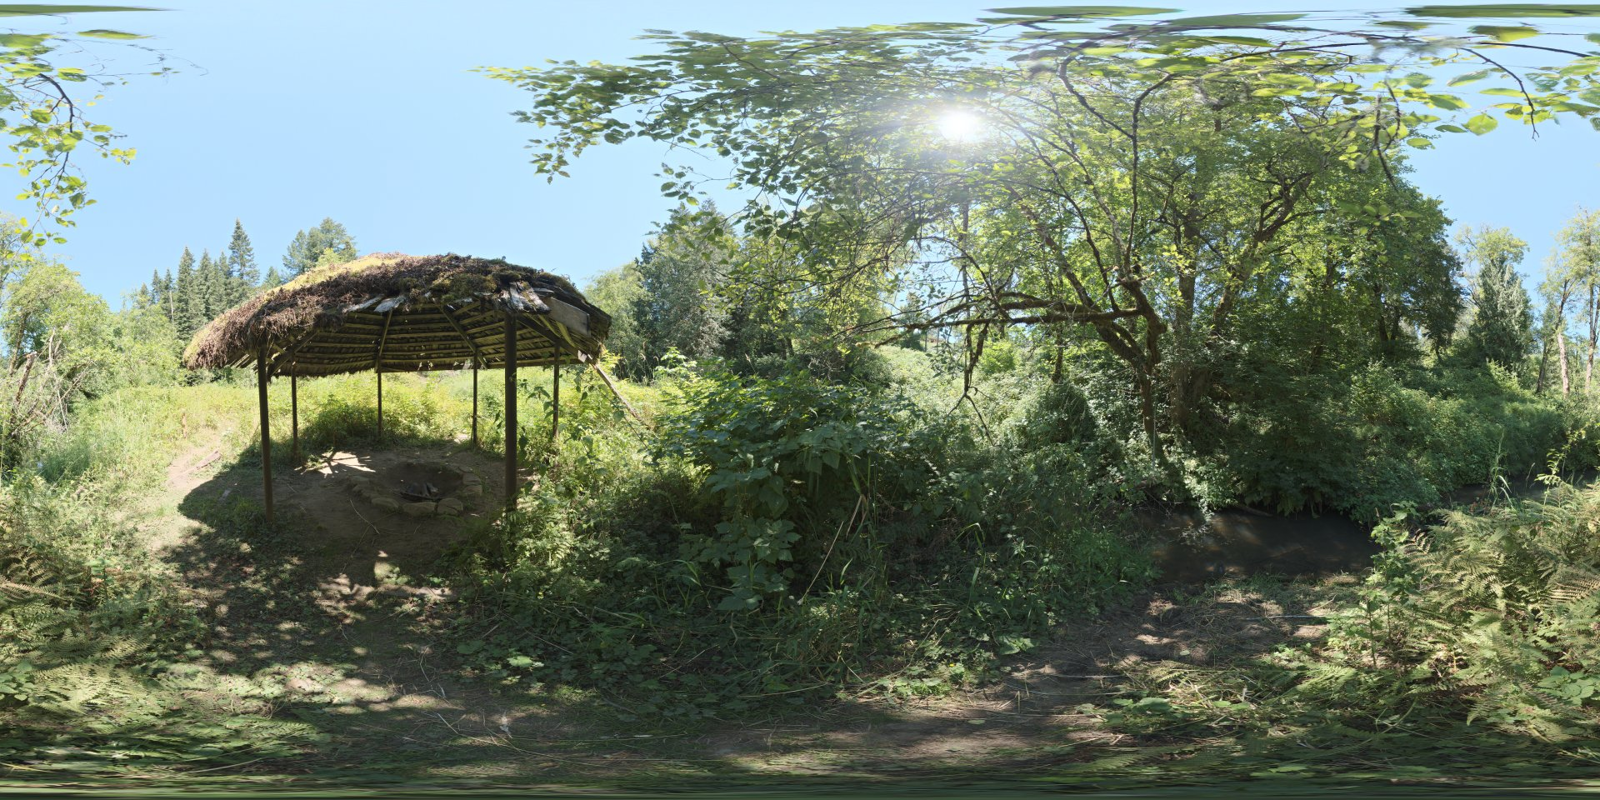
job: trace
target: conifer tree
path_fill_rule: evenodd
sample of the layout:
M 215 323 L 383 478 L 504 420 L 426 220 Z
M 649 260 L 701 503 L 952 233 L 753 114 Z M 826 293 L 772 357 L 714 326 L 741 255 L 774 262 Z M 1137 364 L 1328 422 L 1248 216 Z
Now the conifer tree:
M 186 246 L 177 269 L 174 290 L 175 300 L 173 321 L 181 339 L 187 341 L 204 322 L 204 308 L 196 278 L 195 261 L 191 251 Z
M 1533 345 L 1531 303 L 1516 268 L 1526 252 L 1527 244 L 1508 229 L 1483 227 L 1463 231 L 1457 238 L 1468 258 L 1478 266 L 1473 295 L 1474 314 L 1467 330 L 1465 346 L 1468 358 L 1473 361 L 1493 362 L 1517 374 L 1524 372 L 1526 358 Z
M 297 232 L 283 258 L 283 266 L 290 277 L 300 275 L 323 263 L 339 263 L 355 259 L 358 255 L 355 242 L 343 225 L 327 217 L 317 227 Z
M 159 269 L 152 271 L 152 277 L 148 285 L 148 293 L 150 304 L 165 310 L 165 294 L 163 290 L 162 276 Z
M 196 329 L 204 324 L 227 308 L 227 280 L 223 258 L 213 259 L 208 250 L 204 250 L 196 270 L 196 279 L 198 298 L 198 307 L 201 312 L 200 322 Z
M 251 242 L 243 228 L 240 220 L 236 219 L 235 227 L 226 252 L 227 270 L 231 290 L 229 300 L 230 306 L 244 300 L 256 292 L 261 278 Z

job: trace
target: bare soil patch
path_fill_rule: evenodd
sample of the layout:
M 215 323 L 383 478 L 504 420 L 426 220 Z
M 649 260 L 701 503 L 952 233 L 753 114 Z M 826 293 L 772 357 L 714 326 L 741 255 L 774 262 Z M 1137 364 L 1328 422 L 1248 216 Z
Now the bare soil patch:
M 170 490 L 180 495 L 176 525 L 187 533 L 162 551 L 186 576 L 212 627 L 194 652 L 195 691 L 228 712 L 304 721 L 327 738 L 296 763 L 265 762 L 248 769 L 270 771 L 374 769 L 439 778 L 542 779 L 677 774 L 807 775 L 841 777 L 1005 768 L 1028 773 L 1071 758 L 1078 748 L 1119 742 L 1085 707 L 1125 692 L 1127 670 L 1149 663 L 1219 664 L 1324 632 L 1315 599 L 1341 580 L 1248 581 L 1193 594 L 1178 586 L 1149 592 L 1095 619 L 1064 626 L 1044 645 L 1009 662 L 999 680 L 942 696 L 866 695 L 765 717 L 683 723 L 630 721 L 623 707 L 603 695 L 552 688 L 502 687 L 483 677 L 467 677 L 440 632 L 460 610 L 450 589 L 433 579 L 440 557 L 495 511 L 501 491 L 499 462 L 478 451 L 443 444 L 323 454 L 277 481 L 280 524 L 270 537 L 246 541 L 220 534 L 242 498 L 259 498 L 261 474 L 249 463 L 209 462 L 206 444 L 174 464 Z M 484 492 L 460 517 L 416 516 L 376 507 L 350 490 L 353 477 L 395 483 L 449 480 L 446 473 L 476 476 Z

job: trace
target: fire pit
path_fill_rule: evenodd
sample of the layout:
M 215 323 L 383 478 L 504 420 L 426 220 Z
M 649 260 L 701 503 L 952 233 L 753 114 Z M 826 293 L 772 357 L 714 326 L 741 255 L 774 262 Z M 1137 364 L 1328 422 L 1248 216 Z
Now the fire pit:
M 413 516 L 458 516 L 466 510 L 468 500 L 483 495 L 482 479 L 467 468 L 443 462 L 408 461 L 398 466 L 383 468 L 368 474 L 353 475 L 348 480 L 351 490 L 380 508 Z

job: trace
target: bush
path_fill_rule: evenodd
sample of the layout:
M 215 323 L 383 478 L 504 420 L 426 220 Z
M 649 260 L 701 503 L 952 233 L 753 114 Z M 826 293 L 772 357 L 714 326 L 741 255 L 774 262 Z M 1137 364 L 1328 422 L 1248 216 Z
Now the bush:
M 461 556 L 477 615 L 462 624 L 460 648 L 487 673 L 507 681 L 548 680 L 641 690 L 629 706 L 642 713 L 695 714 L 838 691 L 937 692 L 982 673 L 997 657 L 1027 649 L 1036 636 L 1067 615 L 1088 613 L 1146 575 L 1146 565 L 1117 534 L 1096 458 L 1079 436 L 1063 434 L 1083 420 L 1040 420 L 1062 402 L 1042 403 L 1032 420 L 1065 441 L 1035 453 L 1005 439 L 982 445 L 960 417 L 927 415 L 892 390 L 835 386 L 795 372 L 768 379 L 667 370 L 671 408 L 663 415 L 661 439 L 651 443 L 619 436 L 609 407 L 581 405 L 566 417 L 591 443 L 564 438 L 551 456 L 557 465 L 586 459 L 605 466 L 554 470 L 499 527 L 482 530 L 476 547 Z

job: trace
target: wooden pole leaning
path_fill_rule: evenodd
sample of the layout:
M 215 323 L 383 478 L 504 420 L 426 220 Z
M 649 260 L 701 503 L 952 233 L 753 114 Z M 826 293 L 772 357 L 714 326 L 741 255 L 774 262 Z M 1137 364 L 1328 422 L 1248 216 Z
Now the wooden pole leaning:
M 479 363 L 477 357 L 474 357 L 472 372 L 472 418 L 471 422 L 472 438 L 472 445 L 475 450 L 480 446 L 479 437 Z
M 517 400 L 518 392 L 516 384 L 517 354 L 517 324 L 513 312 L 507 311 L 505 318 L 504 374 L 505 392 L 505 498 L 507 513 L 515 510 L 517 495 Z
M 383 375 L 381 365 L 376 368 L 377 390 L 377 434 L 380 441 L 383 437 L 384 433 L 383 398 Z
M 560 374 L 559 363 L 552 364 L 552 394 L 551 411 L 552 425 L 550 438 L 553 443 L 557 440 L 559 432 Z
M 258 399 L 260 422 L 260 446 L 262 461 L 265 517 L 269 525 L 274 522 L 273 480 L 272 476 L 271 445 L 269 417 L 268 384 L 270 377 L 267 348 L 263 345 L 258 351 L 256 360 L 257 366 Z

